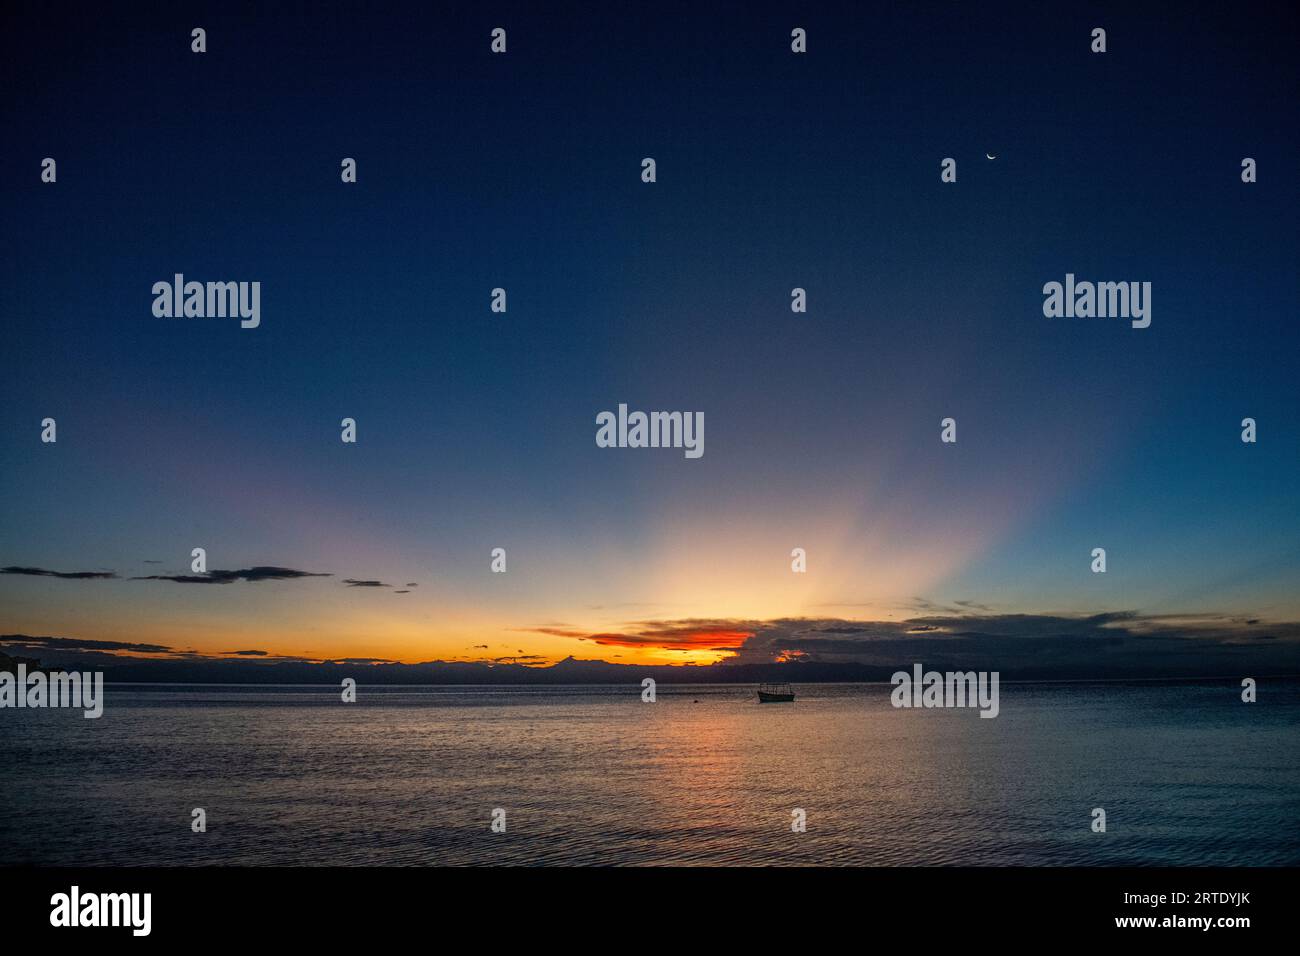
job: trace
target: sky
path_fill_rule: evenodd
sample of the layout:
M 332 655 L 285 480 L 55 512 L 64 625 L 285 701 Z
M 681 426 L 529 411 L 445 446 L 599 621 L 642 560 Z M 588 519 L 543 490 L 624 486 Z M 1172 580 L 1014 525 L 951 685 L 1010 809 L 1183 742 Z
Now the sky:
M 1144 13 L 1127 5 L 952 4 L 864 13 L 859 4 L 611 7 L 515 5 L 183 11 L 21 4 L 4 15 L 4 348 L 0 362 L 0 633 L 146 645 L 218 657 L 249 650 L 274 658 L 554 662 L 569 656 L 632 663 L 854 658 L 854 647 L 794 640 L 789 632 L 913 633 L 909 620 L 980 630 L 1029 614 L 1067 621 L 1112 613 L 1174 637 L 1249 643 L 1254 626 L 1293 650 L 1300 613 L 1300 465 L 1295 15 L 1279 4 Z M 704 412 L 706 452 L 596 447 L 596 415 L 618 408 Z M 154 316 L 152 286 L 178 273 L 199 281 L 260 281 L 262 322 Z M 1152 283 L 1150 328 L 1115 319 L 1044 317 L 1043 284 L 1078 279 Z M 192 548 L 205 547 L 213 580 L 187 583 Z M 341 158 L 357 159 L 357 183 L 340 182 Z M 1093 27 L 1107 29 L 1107 53 L 1089 52 Z M 793 27 L 807 29 L 807 54 L 790 52 Z M 507 53 L 489 52 L 495 26 L 507 29 Z M 1258 182 L 1241 182 L 1242 157 L 1257 160 Z M 792 288 L 807 289 L 808 312 L 791 312 Z M 207 30 L 207 53 L 190 52 L 193 27 Z M 343 417 L 357 421 L 356 444 L 339 441 Z M 507 573 L 491 573 L 491 549 L 506 549 Z M 1241 442 L 1242 418 L 1257 419 L 1258 441 Z M 40 182 L 45 156 L 57 159 L 57 183 Z M 940 182 L 943 158 L 957 159 L 957 182 Z M 791 549 L 806 549 L 807 573 L 791 572 Z M 957 443 L 939 441 L 945 417 L 957 420 Z M 43 418 L 57 420 L 57 443 L 40 441 Z M 507 289 L 507 312 L 489 310 L 495 287 Z M 1096 547 L 1107 549 L 1106 574 L 1089 570 Z M 642 158 L 656 159 L 656 182 L 641 182 Z M 1160 642 L 1142 652 L 1159 675 Z

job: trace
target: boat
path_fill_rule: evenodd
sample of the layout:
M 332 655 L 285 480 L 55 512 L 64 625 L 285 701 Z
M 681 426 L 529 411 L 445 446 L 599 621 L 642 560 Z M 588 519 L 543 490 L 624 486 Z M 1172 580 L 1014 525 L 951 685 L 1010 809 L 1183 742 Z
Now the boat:
M 791 702 L 795 701 L 795 695 L 790 684 L 786 682 L 771 682 L 760 684 L 757 694 L 760 703 Z

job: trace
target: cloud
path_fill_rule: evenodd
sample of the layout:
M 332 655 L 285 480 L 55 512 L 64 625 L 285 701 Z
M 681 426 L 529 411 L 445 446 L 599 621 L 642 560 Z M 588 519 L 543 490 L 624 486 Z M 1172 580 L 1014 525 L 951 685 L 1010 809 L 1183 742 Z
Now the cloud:
M 833 679 L 835 674 L 852 674 L 854 679 L 875 679 L 918 662 L 937 670 L 997 670 L 1007 679 L 1175 678 L 1300 673 L 1300 622 L 1267 620 L 1247 615 L 1148 613 L 1124 610 L 1097 614 L 987 614 L 929 615 L 894 621 L 859 620 L 831 617 L 756 620 L 736 618 L 631 621 L 611 630 L 591 631 L 547 626 L 531 629 L 604 648 L 603 659 L 618 658 L 623 649 L 684 654 L 709 651 L 721 659 L 719 674 L 738 664 L 819 668 L 817 679 Z M 162 662 L 258 667 L 281 662 L 316 664 L 320 659 L 280 656 L 271 651 L 248 649 L 205 654 L 158 644 L 9 634 L 0 636 L 0 650 L 49 661 L 114 666 L 131 659 L 151 667 Z M 546 658 L 509 645 L 475 644 L 474 652 L 498 648 L 498 657 L 469 658 L 490 666 L 545 664 Z M 383 658 L 342 658 L 334 663 L 357 666 L 390 663 Z
M 1234 673 L 1255 661 L 1300 674 L 1300 622 L 1245 625 L 1241 620 L 1213 614 L 1146 614 L 1130 610 L 1089 615 L 1045 614 L 979 614 L 965 610 L 956 614 L 934 614 L 898 621 L 857 621 L 838 618 L 798 618 L 761 621 L 734 619 L 629 622 L 619 633 L 542 627 L 534 631 L 608 646 L 668 650 L 709 650 L 726 655 L 724 664 L 760 664 L 789 661 L 893 667 L 918 662 L 944 669 L 990 669 L 1039 676 L 1083 677 L 1123 674 L 1149 676 Z
M 405 594 L 412 593 L 407 589 L 399 589 L 394 591 L 395 594 Z
M 334 576 L 326 572 L 313 572 L 277 566 L 256 566 L 248 568 L 231 570 L 214 569 L 202 574 L 191 573 L 181 574 L 158 574 L 134 576 L 129 580 L 140 581 L 167 581 L 184 584 L 227 584 L 241 581 L 250 582 L 273 580 L 292 580 L 304 578 Z M 69 579 L 121 579 L 115 571 L 80 571 L 62 572 L 38 567 L 20 566 L 0 567 L 0 574 L 4 574 Z M 391 588 L 390 584 L 374 579 L 347 578 L 342 580 L 347 587 L 374 588 Z M 406 585 L 406 589 L 418 587 L 414 581 Z M 159 564 L 159 561 L 145 560 L 144 564 Z M 394 593 L 411 593 L 404 589 Z
M 90 667 L 115 667 L 130 663 L 152 668 L 156 665 L 170 664 L 234 666 L 244 665 L 291 664 L 311 665 L 328 662 L 316 658 L 293 655 L 281 655 L 259 649 L 248 649 L 220 652 L 202 652 L 192 649 L 179 650 L 167 645 L 16 634 L 0 635 L 0 650 L 13 650 L 40 657 L 46 664 L 78 669 Z M 397 663 L 386 659 L 358 658 L 345 661 L 352 663 Z M 212 676 L 218 676 L 223 671 L 214 671 Z
M 122 651 L 144 654 L 173 653 L 173 649 L 168 646 L 151 644 L 67 638 L 30 636 L 18 634 L 0 635 L 0 646 L 11 645 L 22 646 L 31 649 L 43 648 L 70 651 L 100 651 L 107 652 Z
M 913 597 L 908 607 L 919 613 L 940 614 L 947 616 L 960 616 L 981 613 L 993 613 L 993 609 L 986 605 L 982 605 L 972 601 L 957 601 L 952 605 L 942 605 L 923 597 Z
M 606 646 L 634 648 L 647 647 L 670 650 L 710 650 L 720 647 L 733 651 L 739 649 L 754 633 L 752 622 L 705 619 L 688 619 L 679 621 L 631 622 L 623 632 L 589 632 L 568 628 L 541 627 L 532 629 L 536 633 L 573 638 Z
M 274 566 L 257 566 L 251 568 L 236 570 L 212 570 L 204 574 L 174 575 L 155 575 L 134 577 L 130 580 L 160 580 L 186 584 L 226 584 L 238 581 L 254 582 L 268 580 L 288 580 L 311 577 L 322 577 L 333 576 L 328 573 L 309 572 Z
M 980 615 L 934 616 L 897 622 L 874 622 L 855 635 L 840 633 L 833 622 L 786 620 L 767 623 L 735 656 L 736 661 L 757 662 L 795 651 L 817 661 L 892 665 L 904 660 L 965 669 L 979 664 L 985 669 L 1086 674 L 1139 671 L 1157 677 L 1163 672 L 1215 672 L 1232 669 L 1234 661 L 1244 663 L 1247 646 L 1259 647 L 1260 634 L 1236 625 L 1217 615 L 1145 615 L 1134 610 L 1090 615 Z M 1300 622 L 1276 624 L 1268 631 L 1291 643 L 1292 666 L 1300 672 Z
M 116 572 L 108 571 L 86 571 L 62 572 L 34 567 L 8 566 L 0 569 L 0 574 L 52 577 L 64 579 L 118 579 Z

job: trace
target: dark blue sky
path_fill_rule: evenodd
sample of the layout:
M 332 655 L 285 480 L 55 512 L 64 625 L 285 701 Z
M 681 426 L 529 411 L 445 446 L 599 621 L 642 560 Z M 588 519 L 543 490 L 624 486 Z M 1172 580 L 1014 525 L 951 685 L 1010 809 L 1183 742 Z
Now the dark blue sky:
M 807 4 L 609 6 L 426 4 L 373 9 L 316 4 L 255 11 L 24 5 L 4 15 L 4 329 L 0 565 L 149 574 L 146 559 L 180 573 L 197 545 L 219 569 L 274 565 L 422 587 L 406 597 L 337 587 L 302 601 L 304 581 L 193 589 L 168 583 L 0 577 L 10 627 L 33 633 L 189 633 L 204 648 L 238 632 L 304 654 L 354 648 L 422 660 L 472 637 L 556 624 L 603 631 L 646 619 L 761 619 L 819 613 L 898 616 L 915 598 L 982 601 L 1002 611 L 1227 613 L 1295 620 L 1300 572 L 1296 182 L 1297 20 L 1285 4 L 1242 4 L 1215 13 L 1117 4 L 926 4 L 922 10 Z M 595 448 L 595 414 L 621 403 L 705 412 L 706 454 Z M 151 285 L 179 271 L 189 279 L 261 281 L 262 323 L 153 317 Z M 1042 316 L 1042 285 L 1065 277 L 1152 282 L 1152 323 Z M 512 555 L 505 581 L 485 572 L 494 546 Z M 793 546 L 809 549 L 810 574 L 789 574 Z M 958 419 L 958 445 L 938 442 L 940 418 Z M 1107 576 L 1087 572 L 1091 548 L 1110 553 Z M 58 446 L 38 442 L 43 417 L 59 420 Z M 341 417 L 358 419 L 358 445 L 338 441 Z M 342 157 L 358 159 L 359 183 L 339 182 Z M 494 26 L 508 29 L 508 54 L 488 52 Z M 806 316 L 788 309 L 793 286 L 809 290 Z M 1259 420 L 1258 444 L 1238 440 L 1244 416 Z M 789 52 L 793 26 L 808 30 L 808 54 Z M 505 316 L 487 308 L 495 286 L 509 290 Z M 43 157 L 58 159 L 58 183 L 39 182 Z M 1107 29 L 1108 53 L 1089 52 L 1092 27 Z M 208 53 L 190 53 L 192 27 L 207 29 Z M 939 182 L 942 158 L 958 160 L 958 182 Z M 639 181 L 644 156 L 658 160 L 658 182 Z M 1258 160 L 1259 182 L 1240 182 L 1245 156 Z M 564 638 L 517 648 L 557 656 Z

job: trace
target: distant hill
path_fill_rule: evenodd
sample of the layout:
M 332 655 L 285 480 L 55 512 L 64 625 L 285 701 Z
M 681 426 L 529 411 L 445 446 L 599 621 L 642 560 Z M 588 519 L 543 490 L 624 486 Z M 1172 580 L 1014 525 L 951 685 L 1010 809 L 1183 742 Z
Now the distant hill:
M 0 651 L 0 672 L 4 672 L 17 673 L 17 669 L 20 664 L 26 665 L 28 672 L 40 669 L 40 663 L 38 659 L 18 656 L 10 656 Z
M 894 669 L 856 665 L 835 664 L 697 665 L 635 665 L 569 658 L 548 666 L 503 663 L 449 662 L 438 661 L 414 664 L 322 663 L 230 660 L 194 661 L 119 659 L 120 663 L 97 661 L 94 665 L 111 682 L 247 683 L 254 684 L 337 683 L 347 676 L 368 684 L 510 684 L 514 685 L 638 683 L 647 676 L 661 683 L 756 683 L 767 680 L 788 680 L 810 682 L 843 682 L 888 680 Z
M 918 659 L 929 670 L 982 670 L 995 663 L 1003 680 L 1175 680 L 1207 678 L 1296 676 L 1296 656 L 1273 641 L 1259 643 L 1248 664 L 1238 648 L 1232 656 L 1210 661 L 1200 656 L 1120 661 L 1097 656 L 1085 661 L 1058 661 L 1049 656 L 1009 662 L 1004 655 L 945 656 L 936 646 L 909 648 L 898 661 L 867 663 L 799 660 L 780 664 L 726 662 L 708 665 L 638 665 L 568 657 L 552 665 L 499 662 L 432 661 L 412 664 L 355 660 L 313 661 L 256 657 L 129 656 L 120 644 L 108 650 L 68 638 L 40 638 L 21 635 L 0 635 L 0 645 L 15 651 L 41 651 L 45 669 L 102 670 L 107 681 L 236 684 L 337 684 L 347 676 L 365 684 L 534 685 L 638 683 L 648 676 L 663 684 L 713 683 L 724 684 L 755 684 L 769 680 L 805 683 L 886 682 L 900 669 L 909 670 Z M 12 670 L 22 661 L 31 669 L 41 666 L 36 658 L 0 655 L 0 670 Z

